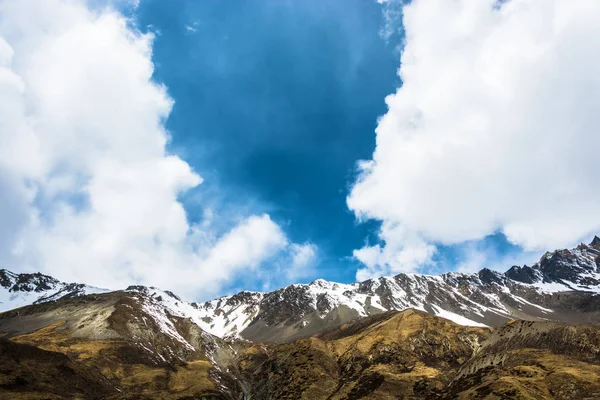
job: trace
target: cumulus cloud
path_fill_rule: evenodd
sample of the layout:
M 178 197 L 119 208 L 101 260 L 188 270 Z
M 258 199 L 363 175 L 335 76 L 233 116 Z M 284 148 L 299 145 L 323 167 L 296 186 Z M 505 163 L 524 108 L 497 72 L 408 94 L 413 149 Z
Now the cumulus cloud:
M 348 206 L 359 218 L 383 221 L 382 244 L 357 250 L 354 255 L 367 265 L 358 275 L 363 277 L 371 271 L 396 272 L 412 270 L 431 261 L 431 249 L 434 244 L 455 244 L 479 239 L 496 232 L 503 232 L 509 241 L 527 250 L 550 249 L 569 245 L 600 229 L 600 186 L 598 182 L 600 137 L 598 133 L 600 98 L 600 54 L 597 50 L 600 45 L 600 3 L 595 1 L 545 0 L 476 1 L 414 0 L 402 9 L 405 42 L 399 72 L 403 85 L 385 99 L 389 110 L 380 120 L 376 129 L 376 148 L 372 160 L 360 162 L 360 174 L 347 199 Z M 390 227 L 403 233 L 396 235 L 386 234 Z
M 435 246 L 428 243 L 421 237 L 400 224 L 385 221 L 382 225 L 379 235 L 384 244 L 382 245 L 378 244 L 370 246 L 366 246 L 360 249 L 354 250 L 353 256 L 364 264 L 365 268 L 359 269 L 356 277 L 360 281 L 385 275 L 391 272 L 415 272 L 419 267 L 432 264 L 435 251 Z
M 211 227 L 211 218 L 192 225 L 178 196 L 202 183 L 202 179 L 184 160 L 167 152 L 169 137 L 164 125 L 173 105 L 165 87 L 153 81 L 152 36 L 135 30 L 122 15 L 110 8 L 90 9 L 84 0 L 0 1 L 0 172 L 0 263 L 7 268 L 18 270 L 40 270 L 66 280 L 81 281 L 114 288 L 132 282 L 159 285 L 194 297 L 212 295 L 237 273 L 253 269 L 279 253 L 295 253 L 296 249 L 278 225 L 267 215 L 251 215 L 241 219 L 225 234 L 219 235 Z

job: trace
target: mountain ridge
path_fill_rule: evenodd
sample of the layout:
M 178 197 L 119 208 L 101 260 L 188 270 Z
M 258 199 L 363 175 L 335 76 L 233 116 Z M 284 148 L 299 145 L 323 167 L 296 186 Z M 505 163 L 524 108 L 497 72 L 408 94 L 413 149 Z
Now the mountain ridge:
M 600 321 L 600 239 L 596 235 L 590 244 L 545 253 L 533 266 L 513 266 L 503 273 L 484 268 L 474 274 L 451 272 L 439 275 L 405 274 L 345 284 L 318 279 L 308 284 L 295 284 L 270 292 L 257 292 L 245 291 L 200 303 L 184 301 L 173 292 L 152 287 L 133 285 L 126 288 L 124 292 L 140 292 L 156 299 L 170 314 L 190 319 L 205 331 L 219 337 L 238 337 L 253 341 L 280 342 L 306 337 L 353 320 L 393 310 L 398 311 L 410 308 L 420 310 L 470 326 L 498 326 L 513 319 L 554 320 L 572 323 Z M 104 293 L 110 291 L 81 284 L 66 284 L 44 274 L 17 274 L 0 269 L 0 311 L 26 305 L 95 293 Z
M 418 309 L 453 320 L 459 324 L 477 326 L 498 326 L 513 319 L 551 319 L 573 323 L 598 320 L 600 307 L 600 239 L 596 236 L 590 244 L 581 244 L 573 249 L 548 252 L 533 266 L 513 267 L 502 273 L 484 268 L 476 273 L 469 274 L 453 272 L 440 275 L 402 274 L 349 284 L 342 284 L 318 279 L 308 284 L 294 284 L 269 293 L 243 292 L 199 304 L 200 309 L 205 311 L 204 319 L 209 322 L 203 329 L 218 335 L 234 334 L 252 340 L 266 341 L 289 340 L 311 335 L 321 330 L 354 319 L 390 310 Z

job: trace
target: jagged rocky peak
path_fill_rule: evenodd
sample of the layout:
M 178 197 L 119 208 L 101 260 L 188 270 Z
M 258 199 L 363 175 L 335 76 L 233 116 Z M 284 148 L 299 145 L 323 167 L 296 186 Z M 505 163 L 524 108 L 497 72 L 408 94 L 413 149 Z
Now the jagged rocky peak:
M 545 253 L 537 263 L 530 267 L 526 266 L 521 267 L 515 266 L 511 267 L 504 275 L 508 278 L 520 282 L 531 284 L 538 284 L 536 283 L 548 284 L 555 283 L 565 285 L 571 289 L 580 290 L 588 290 L 596 286 L 600 285 L 600 253 L 600 239 L 596 236 L 589 245 L 581 244 L 573 249 L 563 249 Z
M 358 288 L 359 292 L 364 293 L 374 294 L 376 289 L 380 286 L 380 284 L 379 280 L 371 279 L 369 279 L 359 283 L 359 287 Z
M 329 281 L 322 279 L 317 279 L 307 284 L 309 285 L 305 285 L 310 289 L 323 290 L 337 290 L 344 286 L 349 286 L 338 283 Z
M 130 285 L 124 290 L 127 291 L 134 291 L 142 293 L 145 293 L 149 291 L 148 287 L 141 285 Z
M 259 292 L 243 291 L 231 296 L 226 299 L 225 304 L 229 306 L 236 306 L 240 304 L 246 304 L 251 305 L 258 304 L 263 294 Z
M 596 235 L 590 243 L 589 246 L 600 251 L 600 237 L 599 237 Z
M 537 271 L 526 265 L 522 267 L 515 265 L 505 272 L 505 276 L 510 279 L 521 282 L 525 283 L 530 284 L 540 281 L 542 275 Z
M 484 268 L 478 272 L 478 276 L 482 283 L 487 284 L 496 284 L 503 285 L 505 282 L 505 277 L 500 273 L 496 271 L 491 270 L 487 268 Z
M 261 304 L 261 308 L 263 312 L 259 314 L 257 318 L 264 321 L 268 325 L 273 325 L 285 322 L 290 319 L 301 317 L 315 310 L 315 306 L 316 300 L 310 295 L 308 285 L 292 285 L 267 294 L 266 294 Z
M 134 285 L 130 285 L 124 290 L 130 292 L 135 292 L 139 293 L 155 298 L 159 301 L 162 301 L 163 296 L 169 297 L 174 300 L 180 302 L 182 301 L 181 298 L 171 291 L 167 290 L 162 290 L 156 287 L 152 286 Z
M 40 273 L 22 273 L 18 274 L 4 269 L 0 270 L 0 312 L 27 305 L 32 304 L 56 300 L 63 297 L 70 297 L 79 296 L 92 293 L 98 293 L 107 291 L 108 290 L 93 287 L 78 283 L 66 283 L 47 275 Z
M 310 286 L 315 286 L 320 287 L 327 288 L 331 287 L 333 283 L 329 281 L 324 280 L 319 278 L 309 283 Z
M 7 288 L 13 285 L 16 277 L 16 274 L 13 273 L 5 269 L 0 269 L 0 286 Z
M 32 292 L 30 291 L 40 292 L 52 289 L 60 282 L 57 279 L 40 273 L 26 273 L 16 274 L 4 269 L 0 270 L 0 285 L 14 292 L 19 291 Z

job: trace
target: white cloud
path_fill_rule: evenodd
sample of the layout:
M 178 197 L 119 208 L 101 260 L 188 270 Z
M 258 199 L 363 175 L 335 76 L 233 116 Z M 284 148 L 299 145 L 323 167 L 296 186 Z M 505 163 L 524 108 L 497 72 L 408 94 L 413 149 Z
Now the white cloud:
M 303 244 L 292 244 L 290 253 L 291 257 L 291 262 L 286 269 L 287 277 L 289 281 L 293 281 L 308 276 L 313 272 L 313 268 L 316 262 L 318 253 L 317 246 L 312 243 L 307 243 Z
M 600 3 L 596 1 L 544 0 L 512 0 L 500 3 L 496 0 L 414 0 L 402 10 L 406 38 L 399 73 L 404 85 L 385 99 L 389 110 L 378 122 L 376 148 L 372 160 L 360 163 L 361 173 L 347 200 L 349 206 L 360 219 L 377 219 L 406 233 L 395 238 L 382 236 L 386 247 L 358 249 L 356 256 L 366 262 L 366 272 L 372 269 L 369 260 L 384 271 L 415 270 L 415 264 L 394 268 L 392 253 L 412 252 L 415 239 L 418 254 L 422 253 L 423 243 L 455 244 L 478 239 L 501 230 L 511 242 L 527 250 L 552 249 L 569 245 L 600 229 L 600 187 L 598 183 L 600 136 L 597 132 L 600 121 L 600 54 L 597 50 L 600 46 Z M 413 238 L 407 243 L 402 235 Z
M 391 223 L 387 221 L 382 224 L 379 236 L 384 243 L 382 246 L 378 244 L 370 246 L 366 246 L 353 252 L 353 256 L 364 264 L 365 268 L 359 269 L 356 276 L 357 280 L 362 281 L 367 279 L 379 277 L 383 275 L 394 274 L 401 272 L 415 272 L 418 267 L 432 264 L 434 255 L 436 250 L 434 246 L 425 242 L 420 236 L 406 229 L 403 225 Z
M 82 281 L 102 286 L 117 287 L 133 282 L 158 285 L 194 296 L 210 296 L 237 274 L 254 269 L 280 252 L 296 252 L 278 225 L 267 215 L 240 218 L 237 225 L 221 237 L 211 228 L 212 214 L 207 209 L 207 218 L 196 225 L 188 222 L 186 212 L 178 198 L 180 194 L 201 184 L 202 179 L 184 160 L 165 151 L 170 136 L 163 125 L 174 104 L 165 87 L 152 81 L 152 35 L 135 31 L 124 17 L 110 8 L 90 10 L 84 0 L 0 1 L 0 188 L 3 193 L 0 203 L 0 263 L 7 268 L 19 270 L 40 270 L 66 280 Z

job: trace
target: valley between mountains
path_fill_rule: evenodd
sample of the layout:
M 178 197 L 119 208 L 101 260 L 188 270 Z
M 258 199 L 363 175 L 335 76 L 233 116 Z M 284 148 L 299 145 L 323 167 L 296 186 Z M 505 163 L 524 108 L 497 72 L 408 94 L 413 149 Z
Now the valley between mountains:
M 171 292 L 151 287 L 131 286 L 119 291 L 109 291 L 78 283 L 64 283 L 43 274 L 18 274 L 0 269 L 0 368 L 0 398 L 31 399 L 277 399 L 600 399 L 600 237 L 572 249 L 547 252 L 534 266 L 513 266 L 504 273 L 483 269 L 476 274 L 450 273 L 437 276 L 406 274 L 346 284 L 317 280 L 309 284 L 296 284 L 268 293 L 244 292 L 202 303 L 188 303 Z

